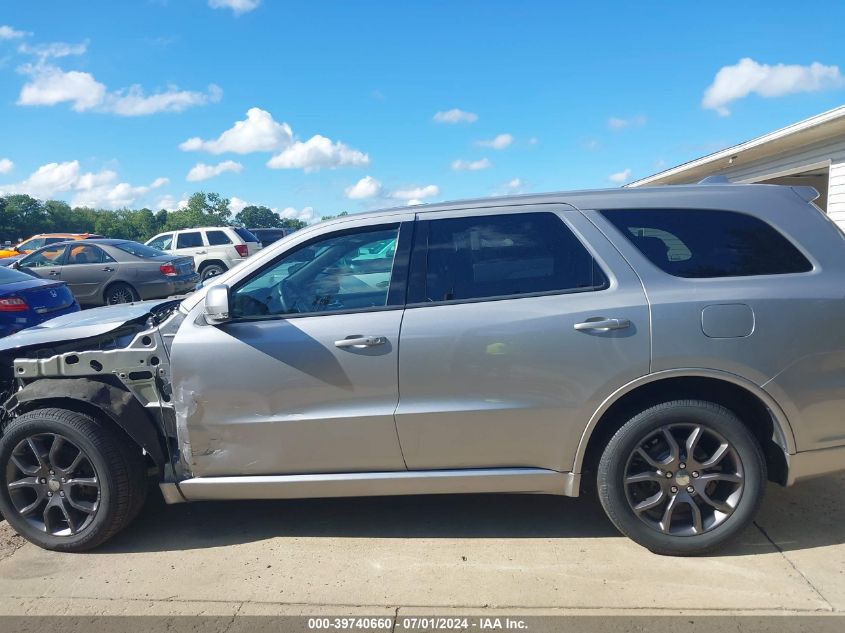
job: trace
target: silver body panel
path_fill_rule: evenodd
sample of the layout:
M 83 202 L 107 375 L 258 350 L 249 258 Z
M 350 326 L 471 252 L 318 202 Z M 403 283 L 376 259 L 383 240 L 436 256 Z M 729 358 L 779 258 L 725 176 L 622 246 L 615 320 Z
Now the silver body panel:
M 787 187 L 713 185 L 564 193 L 460 202 L 347 216 L 298 231 L 215 279 L 181 303 L 182 319 L 170 350 L 172 409 L 175 416 L 182 480 L 166 483 L 168 500 L 464 492 L 543 492 L 576 495 L 587 444 L 603 414 L 622 397 L 645 385 L 673 377 L 708 377 L 741 387 L 768 408 L 789 468 L 787 483 L 845 468 L 845 278 L 845 236 L 807 200 L 807 193 Z M 419 223 L 436 218 L 526 212 L 555 212 L 584 244 L 610 281 L 602 290 L 429 304 L 396 305 L 371 310 L 212 324 L 202 317 L 207 288 L 247 281 L 270 262 L 316 237 L 387 222 Z M 692 280 L 671 276 L 653 265 L 598 211 L 648 208 L 727 210 L 750 214 L 768 222 L 796 245 L 812 264 L 811 272 L 786 275 Z M 339 340 L 352 336 L 384 338 L 383 344 L 369 349 L 336 345 Z M 618 330 L 576 329 L 575 325 L 595 318 L 628 325 Z

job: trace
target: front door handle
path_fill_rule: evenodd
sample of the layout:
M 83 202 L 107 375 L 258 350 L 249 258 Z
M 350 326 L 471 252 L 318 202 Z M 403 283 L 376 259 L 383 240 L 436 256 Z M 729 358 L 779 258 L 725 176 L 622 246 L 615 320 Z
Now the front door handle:
M 382 336 L 353 336 L 347 338 L 335 341 L 335 346 L 339 348 L 363 348 L 383 345 L 387 343 L 387 338 Z
M 60 276 L 60 271 L 50 271 L 49 274 L 51 276 Z
M 630 327 L 631 324 L 629 320 L 623 319 L 612 318 L 610 319 L 602 319 L 590 320 L 575 324 L 573 329 L 580 331 L 601 330 L 605 331 L 623 329 Z

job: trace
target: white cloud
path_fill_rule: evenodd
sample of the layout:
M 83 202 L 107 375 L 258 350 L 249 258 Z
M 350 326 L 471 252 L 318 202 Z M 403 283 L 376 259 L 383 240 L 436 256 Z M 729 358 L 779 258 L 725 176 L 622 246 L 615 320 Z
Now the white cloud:
M 455 108 L 450 110 L 437 112 L 433 118 L 434 121 L 440 123 L 454 124 L 461 123 L 475 123 L 479 118 L 477 114 Z
M 18 30 L 6 25 L 0 25 L 0 40 L 5 40 L 20 39 L 27 36 L 31 34 L 27 32 Z
M 391 198 L 406 200 L 410 204 L 420 204 L 422 199 L 439 195 L 440 191 L 438 186 L 432 184 L 422 187 L 414 187 L 407 189 L 393 191 L 390 195 Z
M 229 207 L 232 213 L 235 214 L 239 213 L 248 206 L 251 206 L 252 203 L 242 199 L 235 196 L 232 196 L 229 200 Z
M 622 171 L 614 173 L 608 176 L 608 180 L 612 182 L 617 184 L 621 184 L 629 180 L 633 171 L 629 168 L 627 168 Z
M 484 158 L 474 161 L 456 160 L 451 163 L 452 170 L 458 171 L 462 171 L 466 170 L 471 171 L 476 171 L 486 169 L 492 167 L 492 163 L 487 158 Z
M 180 91 L 175 85 L 162 92 L 146 95 L 140 86 L 134 85 L 124 90 L 109 92 L 105 85 L 97 81 L 90 73 L 77 71 L 65 71 L 54 65 L 40 62 L 22 66 L 19 71 L 30 76 L 30 80 L 22 87 L 17 103 L 26 106 L 50 106 L 66 102 L 70 103 L 73 110 L 80 112 L 92 110 L 114 113 L 123 116 L 138 116 L 167 111 L 180 112 L 190 107 L 218 101 L 223 93 L 216 85 L 209 86 L 207 93 L 191 91 Z
M 34 45 L 24 44 L 19 45 L 18 52 L 38 57 L 44 60 L 48 58 L 61 58 L 69 56 L 76 56 L 83 55 L 87 50 L 89 42 L 87 40 L 77 44 L 71 44 L 63 42 L 56 42 L 45 44 Z
M 237 121 L 231 128 L 223 132 L 216 140 L 204 140 L 198 137 L 189 138 L 178 147 L 184 151 L 203 151 L 215 154 L 230 152 L 242 154 L 263 151 L 268 152 L 281 150 L 289 146 L 292 142 L 293 134 L 290 126 L 286 123 L 280 123 L 275 121 L 270 113 L 259 108 L 248 109 L 246 119 Z
M 12 171 L 14 167 L 14 162 L 7 158 L 2 158 L 0 161 L 0 174 L 4 174 L 8 173 Z
M 318 219 L 316 212 L 313 207 L 308 206 L 298 210 L 293 207 L 287 207 L 279 211 L 272 209 L 276 212 L 283 218 L 296 219 L 311 223 Z
M 774 65 L 762 64 L 750 58 L 743 58 L 735 65 L 722 67 L 717 73 L 712 83 L 705 91 L 702 101 L 702 108 L 715 110 L 722 116 L 728 116 L 730 112 L 727 105 L 736 100 L 744 98 L 753 93 L 763 97 L 776 97 L 792 93 L 811 92 L 845 86 L 845 78 L 840 72 L 839 67 L 834 65 L 828 66 L 815 62 L 807 66 L 778 64 Z
M 48 65 L 30 65 L 22 67 L 22 71 L 31 76 L 30 81 L 23 86 L 17 101 L 18 105 L 43 105 L 50 106 L 64 102 L 70 102 L 74 111 L 83 111 L 92 109 L 102 104 L 105 99 L 107 91 L 106 86 L 96 81 L 90 73 L 75 71 L 66 72 L 54 66 Z
M 163 112 L 181 112 L 191 107 L 219 101 L 222 96 L 222 90 L 216 84 L 210 84 L 207 93 L 192 91 L 180 90 L 175 86 L 170 86 L 164 91 L 146 96 L 140 85 L 134 85 L 127 89 L 108 94 L 103 106 L 105 110 L 122 116 L 140 116 Z
M 44 199 L 51 198 L 59 194 L 72 193 L 71 204 L 75 206 L 86 206 L 108 208 L 117 208 L 134 204 L 139 198 L 167 183 L 167 179 L 158 178 L 149 185 L 143 186 L 134 186 L 124 182 L 118 182 L 118 176 L 113 170 L 103 170 L 99 172 L 81 172 L 79 161 L 74 160 L 60 163 L 49 163 L 41 166 L 26 179 L 18 183 L 7 185 L 0 185 L 0 194 L 17 193 L 28 194 L 34 197 Z
M 502 133 L 491 139 L 478 141 L 477 146 L 492 148 L 492 149 L 501 150 L 505 149 L 511 145 L 514 139 L 512 135 L 508 133 Z
M 348 199 L 363 199 L 372 198 L 381 195 L 383 191 L 382 183 L 370 176 L 366 176 L 353 185 L 345 189 L 345 194 Z
M 525 184 L 523 180 L 519 178 L 514 178 L 504 184 L 504 188 L 507 192 L 512 193 L 516 193 L 521 191 L 525 186 Z
M 164 209 L 167 211 L 172 212 L 187 207 L 188 201 L 187 197 L 185 196 L 177 200 L 173 195 L 167 195 L 158 200 L 158 201 L 153 207 L 154 210 Z
M 235 161 L 227 160 L 215 165 L 209 165 L 201 162 L 196 164 L 189 172 L 186 177 L 186 181 L 203 181 L 220 175 L 226 172 L 240 173 L 243 169 L 243 165 Z
M 232 10 L 237 15 L 251 11 L 257 8 L 260 4 L 260 0 L 209 0 L 208 3 L 211 8 L 227 8 Z
M 369 164 L 369 156 L 340 142 L 334 142 L 330 139 L 321 135 L 316 135 L 305 142 L 297 141 L 269 160 L 267 166 L 274 169 L 303 169 L 306 173 L 317 171 L 322 168 L 332 169 L 344 166 L 365 166 Z
M 609 128 L 616 130 L 619 130 L 631 127 L 640 127 L 646 124 L 647 118 L 643 115 L 637 115 L 629 118 L 613 117 L 609 118 L 607 123 Z
M 585 139 L 581 144 L 584 148 L 590 151 L 596 151 L 600 150 L 602 146 L 600 142 L 596 139 Z

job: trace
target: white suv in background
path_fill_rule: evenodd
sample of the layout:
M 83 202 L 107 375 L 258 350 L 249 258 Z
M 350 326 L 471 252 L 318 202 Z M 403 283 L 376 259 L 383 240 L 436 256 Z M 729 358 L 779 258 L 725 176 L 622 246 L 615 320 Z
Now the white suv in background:
M 262 248 L 259 241 L 249 230 L 238 227 L 202 227 L 198 228 L 178 230 L 159 234 L 149 240 L 144 244 L 171 254 L 193 257 L 196 269 L 202 280 L 221 274 L 238 264 Z

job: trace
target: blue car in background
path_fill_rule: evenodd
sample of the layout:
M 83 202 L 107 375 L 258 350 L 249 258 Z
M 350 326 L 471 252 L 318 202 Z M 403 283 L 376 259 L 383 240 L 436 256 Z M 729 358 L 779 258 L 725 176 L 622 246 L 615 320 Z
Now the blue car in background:
M 55 317 L 80 310 L 80 306 L 66 283 L 46 280 L 5 267 L 0 267 L 0 337 L 4 337 L 24 329 L 41 323 Z

